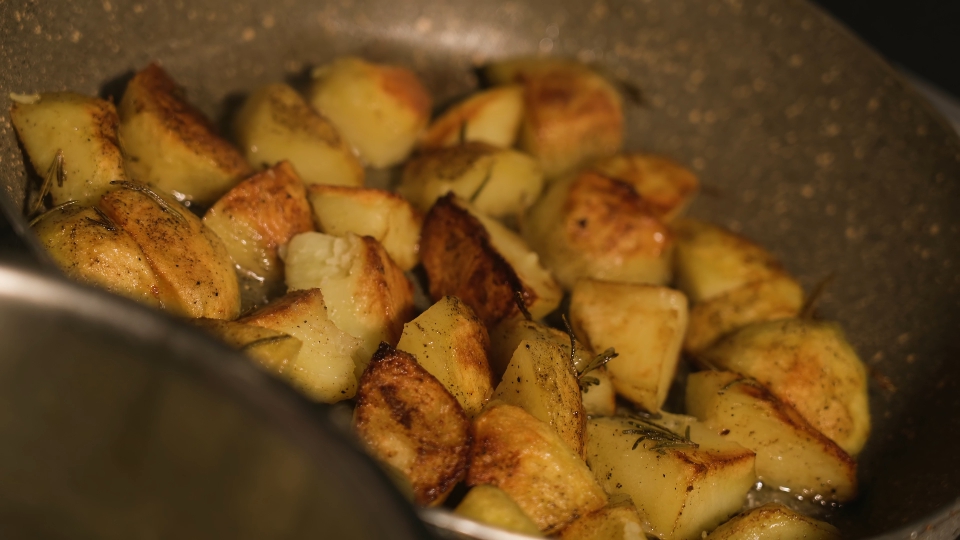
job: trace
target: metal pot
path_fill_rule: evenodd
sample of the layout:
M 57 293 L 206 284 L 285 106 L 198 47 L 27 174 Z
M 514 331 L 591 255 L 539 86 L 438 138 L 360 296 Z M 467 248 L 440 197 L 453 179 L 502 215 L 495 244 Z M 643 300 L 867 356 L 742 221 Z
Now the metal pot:
M 862 498 L 842 512 L 838 523 L 850 538 L 953 538 L 960 529 L 960 398 L 957 330 L 960 283 L 956 270 L 960 240 L 960 142 L 952 130 L 893 70 L 831 19 L 801 0 L 511 0 L 498 2 L 349 0 L 321 3 L 291 0 L 254 2 L 115 0 L 98 3 L 64 2 L 54 6 L 23 1 L 0 3 L 0 107 L 8 107 L 7 93 L 65 89 L 116 96 L 127 73 L 157 58 L 190 92 L 191 100 L 223 123 L 245 92 L 278 78 L 298 82 L 310 67 L 347 52 L 408 65 L 420 72 L 441 103 L 467 91 L 475 84 L 473 66 L 490 58 L 521 54 L 550 53 L 595 61 L 615 77 L 631 81 L 642 90 L 642 102 L 627 111 L 627 147 L 667 154 L 697 170 L 707 188 L 690 212 L 738 230 L 771 248 L 809 289 L 832 271 L 838 276 L 819 304 L 822 316 L 840 321 L 873 375 L 870 392 L 875 431 L 861 458 Z M 12 128 L 4 123 L 0 135 L 0 203 L 17 232 L 35 247 L 21 213 L 28 180 Z

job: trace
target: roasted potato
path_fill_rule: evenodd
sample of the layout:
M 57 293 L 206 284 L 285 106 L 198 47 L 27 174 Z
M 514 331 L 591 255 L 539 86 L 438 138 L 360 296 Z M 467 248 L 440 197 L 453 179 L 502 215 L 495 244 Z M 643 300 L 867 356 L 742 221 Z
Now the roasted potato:
M 216 202 L 204 215 L 203 221 L 223 242 L 231 258 L 241 271 L 241 275 L 248 276 L 263 292 L 261 296 L 270 297 L 283 292 L 284 267 L 278 253 L 279 247 L 288 243 L 294 235 L 313 230 L 312 217 L 304 186 L 293 167 L 287 162 L 283 162 L 254 175 L 238 184 Z
M 671 221 L 684 211 L 698 191 L 699 183 L 697 176 L 687 169 L 664 157 L 647 154 L 620 154 L 599 160 L 591 165 L 592 169 L 601 174 L 630 184 L 656 215 L 665 221 Z
M 650 525 L 657 536 L 666 540 L 694 540 L 728 518 L 739 510 L 755 479 L 753 452 L 721 437 L 695 420 L 665 414 L 661 424 L 637 417 L 608 417 L 591 419 L 587 425 L 587 463 L 607 493 L 629 495 L 637 509 Z M 689 436 L 681 435 L 688 429 Z
M 563 288 L 571 289 L 578 279 L 589 278 L 635 283 L 666 284 L 671 278 L 672 235 L 666 226 L 630 184 L 586 169 L 549 186 L 544 196 L 532 206 L 522 224 L 523 237 L 540 256 L 545 266 L 553 271 Z
M 350 147 L 330 122 L 314 110 L 290 85 L 275 83 L 260 88 L 247 99 L 238 113 L 234 125 L 237 142 L 249 163 L 255 167 L 271 166 L 283 161 L 289 161 L 306 184 L 364 186 L 364 169 Z
M 317 288 L 322 290 L 330 318 L 340 329 L 361 340 L 367 358 L 375 352 L 382 341 L 394 345 L 400 338 L 404 323 L 413 318 L 413 286 L 377 241 L 370 237 L 362 237 L 349 233 L 342 238 L 313 232 L 296 235 L 289 243 L 283 255 L 286 266 L 286 282 L 289 290 Z M 361 362 L 357 376 L 359 377 L 365 367 Z
M 67 92 L 41 94 L 29 102 L 14 101 L 10 110 L 11 121 L 35 171 L 42 177 L 50 177 L 48 188 L 54 206 L 73 200 L 85 205 L 94 205 L 102 195 L 111 189 L 110 182 L 128 180 L 118 142 L 119 117 L 112 102 Z
M 303 344 L 301 340 L 288 334 L 267 328 L 240 322 L 201 318 L 191 320 L 195 325 L 219 339 L 229 346 L 246 354 L 267 371 L 271 373 L 279 373 L 295 362 Z
M 243 178 L 251 174 L 252 170 L 239 151 L 215 133 L 213 126 L 202 113 L 185 100 L 183 91 L 161 67 L 153 63 L 135 75 L 127 85 L 119 106 L 120 127 L 119 132 L 120 145 L 124 154 L 124 165 L 131 178 L 171 194 L 179 200 L 206 206 L 211 204 Z
M 524 88 L 524 113 L 519 142 L 519 147 L 539 160 L 547 177 L 556 177 L 592 159 L 612 155 L 622 148 L 624 121 L 621 98 L 618 92 L 608 81 L 585 65 L 578 62 L 554 58 L 521 58 L 498 62 L 487 66 L 484 71 L 486 78 L 495 84 L 520 83 Z
M 794 407 L 804 419 L 854 457 L 863 448 L 870 431 L 870 417 L 867 393 L 866 369 L 856 353 L 847 342 L 840 327 L 834 323 L 798 319 L 786 319 L 749 325 L 725 337 L 697 357 L 713 366 L 742 374 L 755 379 L 771 391 L 776 397 Z
M 604 507 L 578 519 L 563 529 L 559 535 L 559 540 L 644 540 L 648 537 L 644 534 L 642 520 L 632 502 L 627 498 L 623 498 L 615 503 L 613 502 Z
M 551 341 L 535 339 L 521 341 L 513 355 L 500 383 L 494 391 L 493 399 L 521 407 L 536 418 L 551 426 L 565 443 L 582 458 L 584 445 L 584 428 L 586 416 L 581 399 L 581 393 L 576 374 L 568 353 Z
M 536 161 L 521 152 L 492 146 L 484 143 L 474 142 L 452 147 L 427 151 L 413 158 L 406 164 L 398 191 L 422 211 L 427 212 L 437 199 L 451 192 L 462 199 L 471 201 L 472 207 L 480 213 L 497 218 L 521 215 L 538 197 L 543 187 L 543 175 Z
M 470 141 L 478 141 L 502 148 L 511 148 L 515 143 L 523 113 L 523 88 L 518 85 L 504 85 L 476 93 L 451 107 L 436 119 L 431 124 L 419 139 L 418 146 L 423 149 L 439 148 L 453 146 Z
M 761 538 L 765 540 L 838 540 L 842 538 L 838 530 L 830 524 L 807 517 L 779 504 L 767 504 L 743 513 L 731 519 L 706 536 L 706 540 L 753 540 Z
M 401 471 L 409 480 L 413 487 L 416 503 L 424 506 L 441 504 L 453 487 L 465 476 L 471 442 L 471 427 L 469 419 L 455 398 L 409 354 L 394 349 L 383 343 L 373 357 L 368 368 L 361 377 L 354 414 L 354 426 L 361 440 L 374 456 Z
M 810 499 L 818 495 L 829 501 L 846 502 L 855 497 L 857 489 L 856 462 L 835 443 L 811 426 L 793 407 L 782 402 L 756 381 L 731 372 L 704 371 L 688 376 L 686 391 L 686 410 L 715 432 L 755 452 L 757 475 L 765 484 L 790 490 Z
M 540 538 L 540 532 L 537 526 L 523 511 L 515 501 L 501 489 L 491 485 L 478 485 L 470 489 L 455 509 L 456 513 L 479 522 L 506 530 Z
M 74 204 L 57 206 L 42 215 L 32 226 L 41 244 L 61 270 L 70 278 L 80 282 L 99 287 L 157 308 L 179 305 L 177 293 L 154 272 L 147 257 L 132 236 L 118 226 L 97 208 Z
M 371 63 L 355 57 L 343 57 L 314 71 L 314 80 L 308 92 L 308 100 L 312 106 L 329 120 L 358 153 L 363 162 L 377 168 L 385 168 L 403 161 L 409 154 L 417 138 L 429 121 L 431 109 L 431 97 L 413 72 L 401 67 Z
M 240 294 L 237 276 L 229 255 L 221 240 L 197 217 L 168 195 L 138 183 L 125 182 L 115 185 L 116 189 L 103 196 L 97 206 L 115 226 L 125 231 L 139 246 L 162 285 L 161 290 L 172 295 L 171 301 L 163 307 L 173 313 L 189 317 L 204 317 L 220 319 L 235 319 L 240 313 Z
M 318 231 L 337 236 L 342 236 L 348 233 L 372 237 L 379 241 L 394 262 L 404 271 L 412 269 L 419 261 L 419 241 L 422 224 L 422 215 L 414 209 L 408 201 L 394 193 L 377 189 L 355 188 L 341 186 L 311 185 L 308 194 Z
M 537 257 L 517 235 L 496 221 L 470 210 L 468 206 L 453 195 L 449 194 L 437 201 L 425 218 L 421 241 L 421 257 L 429 282 L 430 294 L 434 300 L 450 295 L 457 296 L 470 306 L 488 328 L 511 315 L 519 313 L 518 296 L 522 299 L 524 306 L 535 319 L 549 313 L 559 305 L 562 293 L 550 273 L 541 266 Z
M 293 336 L 302 342 L 302 347 L 294 362 L 285 364 L 279 363 L 266 366 L 271 372 L 287 380 L 310 399 L 327 403 L 332 403 L 353 397 L 357 389 L 357 367 L 370 361 L 363 351 L 360 340 L 340 330 L 329 317 L 322 293 L 319 289 L 305 289 L 291 292 L 241 319 L 241 323 L 267 328 Z
M 639 406 L 651 412 L 659 411 L 664 401 L 675 374 L 688 316 L 686 297 L 677 290 L 657 286 L 582 280 L 572 290 L 570 305 L 570 321 L 578 338 L 594 350 L 603 350 L 613 347 L 619 355 L 605 364 L 617 392 Z
M 553 534 L 577 518 L 600 508 L 606 504 L 607 498 L 585 463 L 559 437 L 554 430 L 519 407 L 493 401 L 474 422 L 474 438 L 466 484 L 471 486 L 490 484 L 498 487 L 508 494 L 545 534 Z

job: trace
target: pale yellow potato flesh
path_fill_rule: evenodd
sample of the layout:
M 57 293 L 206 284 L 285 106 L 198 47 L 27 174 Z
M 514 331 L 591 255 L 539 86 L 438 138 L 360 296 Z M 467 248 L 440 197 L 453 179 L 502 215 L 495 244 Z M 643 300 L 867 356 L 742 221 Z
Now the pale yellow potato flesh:
M 342 57 L 314 71 L 314 80 L 308 91 L 308 102 L 319 112 L 329 120 L 356 151 L 363 162 L 375 168 L 385 168 L 403 161 L 410 153 L 419 135 L 429 121 L 431 109 L 431 97 L 413 72 L 402 67 L 371 63 L 355 57 Z
M 827 523 L 799 514 L 780 504 L 767 504 L 738 515 L 716 529 L 706 536 L 706 540 L 839 540 L 843 537 L 835 527 Z
M 612 503 L 575 521 L 561 531 L 559 535 L 559 540 L 646 540 L 647 536 L 644 532 L 641 518 L 632 502 L 628 499 L 616 503 Z
M 281 83 L 274 83 L 260 88 L 247 99 L 237 115 L 234 126 L 237 142 L 249 163 L 256 168 L 273 165 L 282 161 L 289 161 L 306 184 L 339 185 L 361 187 L 364 182 L 364 170 L 357 156 L 331 123 L 312 108 L 298 92 L 288 85 Z
M 68 92 L 39 94 L 39 100 L 32 103 L 13 102 L 10 111 L 10 119 L 34 169 L 40 177 L 46 177 L 58 153 L 62 153 L 62 182 L 55 180 L 50 183 L 49 191 L 54 206 L 75 200 L 85 205 L 94 205 L 102 195 L 111 189 L 110 182 L 128 180 L 118 142 L 119 117 L 112 102 Z
M 235 321 L 229 321 L 214 319 L 192 319 L 192 323 L 220 340 L 229 346 L 246 354 L 265 370 L 271 373 L 281 372 L 290 364 L 295 362 L 302 346 L 302 341 L 288 334 L 271 329 Z
M 367 188 L 354 188 L 342 186 L 313 185 L 308 187 L 308 195 L 317 229 L 321 232 L 336 236 L 343 236 L 349 233 L 372 237 L 378 240 L 396 264 L 405 272 L 411 269 L 419 263 L 419 242 L 423 219 L 421 214 L 404 198 L 392 192 Z
M 509 531 L 536 537 L 542 536 L 536 524 L 530 519 L 510 496 L 502 490 L 492 485 L 477 485 L 470 489 L 455 509 L 455 513 L 479 522 Z
M 519 85 L 505 85 L 478 92 L 451 107 L 433 121 L 419 139 L 418 146 L 422 149 L 426 149 L 453 146 L 471 141 L 481 142 L 502 148 L 511 148 L 515 143 L 523 113 L 523 88 Z
M 456 297 L 446 296 L 434 304 L 415 319 L 405 324 L 397 348 L 414 356 L 419 364 L 442 383 L 447 390 L 455 397 L 470 417 L 477 416 L 494 391 L 488 358 L 489 340 L 486 329 L 470 308 Z
M 686 297 L 678 291 L 664 287 L 585 280 L 581 280 L 573 289 L 570 302 L 570 321 L 578 337 L 592 349 L 602 351 L 612 346 L 619 355 L 605 364 L 617 393 L 648 411 L 655 412 L 660 410 L 675 374 L 688 317 Z
M 591 168 L 606 176 L 627 182 L 632 185 L 637 192 L 653 209 L 655 213 L 665 221 L 670 222 L 683 212 L 697 193 L 700 182 L 694 173 L 665 157 L 650 154 L 624 153 L 599 160 L 590 165 Z
M 803 418 L 853 456 L 859 453 L 868 438 L 871 424 L 867 390 L 867 373 L 864 365 L 847 341 L 837 324 L 803 319 L 786 319 L 757 323 L 744 327 L 722 339 L 698 357 L 713 366 L 752 377 L 769 389 L 773 395 L 794 407 Z

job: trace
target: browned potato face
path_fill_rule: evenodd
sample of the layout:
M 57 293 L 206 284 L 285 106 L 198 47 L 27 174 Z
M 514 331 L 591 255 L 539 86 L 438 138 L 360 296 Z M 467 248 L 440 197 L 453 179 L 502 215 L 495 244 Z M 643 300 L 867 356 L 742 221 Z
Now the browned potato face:
M 104 196 L 98 206 L 115 225 L 127 232 L 140 247 L 157 276 L 165 284 L 162 288 L 171 291 L 176 299 L 164 307 L 175 314 L 191 317 L 206 317 L 220 319 L 235 319 L 240 313 L 240 293 L 236 274 L 229 255 L 220 239 L 203 224 L 201 220 L 169 196 L 136 183 L 126 182 Z
M 178 304 L 176 295 L 155 273 L 146 256 L 130 234 L 119 227 L 102 212 L 95 208 L 74 204 L 55 208 L 42 216 L 32 227 L 47 252 L 67 276 L 80 282 L 90 284 L 158 308 Z
M 578 519 L 562 530 L 559 536 L 559 540 L 641 540 L 646 537 L 642 528 L 643 523 L 633 503 L 627 498 L 615 504 L 613 503 Z
M 634 283 L 666 284 L 671 277 L 672 233 L 630 184 L 585 170 L 551 185 L 544 196 L 531 208 L 522 224 L 523 236 L 542 258 L 544 265 L 551 269 L 564 288 L 571 289 L 578 279 L 589 278 Z
M 357 405 L 354 414 L 354 426 L 362 441 L 374 456 L 402 472 L 412 484 L 416 502 L 424 506 L 441 504 L 453 487 L 465 476 L 471 442 L 470 421 L 455 398 L 409 354 L 382 344 L 360 380 Z
M 521 83 L 524 87 L 524 116 L 520 137 L 520 148 L 538 158 L 548 178 L 556 177 L 592 159 L 612 155 L 621 149 L 623 142 L 623 130 L 624 120 L 620 95 L 610 83 L 583 64 L 559 59 L 525 58 L 496 63 L 486 68 L 485 73 L 493 83 Z
M 195 325 L 222 341 L 229 346 L 246 354 L 267 371 L 274 374 L 281 373 L 290 365 L 295 362 L 303 344 L 301 340 L 288 334 L 263 327 L 235 321 L 202 318 L 191 320 Z
M 699 186 L 698 178 L 689 170 L 661 156 L 642 154 L 620 154 L 592 163 L 591 168 L 605 176 L 629 183 L 659 217 L 669 222 L 683 212 L 695 195 Z
M 331 123 L 314 110 L 296 90 L 285 84 L 277 83 L 263 87 L 246 100 L 235 121 L 237 140 L 249 163 L 256 167 L 290 161 L 305 183 L 354 186 L 362 186 L 364 181 L 364 170 L 356 156 Z
M 221 198 L 208 210 L 203 219 L 204 224 L 219 236 L 235 264 L 261 287 L 266 296 L 274 296 L 278 290 L 282 293 L 284 272 L 283 263 L 278 254 L 278 248 L 287 243 L 297 234 L 313 230 L 312 214 L 303 184 L 291 165 L 287 162 L 281 162 L 275 166 L 252 176 L 237 185 Z
M 608 499 L 584 462 L 563 442 L 552 428 L 518 407 L 500 403 L 491 403 L 474 422 L 474 439 L 467 481 L 468 485 L 492 484 L 506 492 L 537 525 L 546 534 L 555 533 L 574 520 L 604 506 Z
M 424 149 L 454 146 L 469 141 L 478 141 L 502 148 L 511 148 L 516 140 L 523 111 L 523 88 L 518 85 L 505 85 L 477 93 L 450 108 L 432 123 L 420 138 L 419 146 Z
M 31 102 L 13 102 L 10 111 L 11 121 L 36 172 L 43 178 L 52 172 L 52 180 L 49 184 L 49 190 L 54 206 L 73 200 L 92 206 L 111 187 L 109 182 L 127 180 L 117 136 L 119 119 L 113 103 L 99 99 L 65 92 L 40 94 Z M 59 151 L 62 157 L 62 168 L 56 164 Z M 63 173 L 57 179 L 57 172 Z
M 521 296 L 525 306 L 534 318 L 543 317 L 559 304 L 561 292 L 550 274 L 540 266 L 537 258 L 518 237 L 498 223 L 470 211 L 451 194 L 440 199 L 425 218 L 421 242 L 421 258 L 429 280 L 430 294 L 435 300 L 448 295 L 457 296 L 470 306 L 488 327 L 509 316 L 519 313 L 517 295 Z
M 431 97 L 413 72 L 402 67 L 370 63 L 355 57 L 343 57 L 314 71 L 315 80 L 308 92 L 308 100 L 313 107 L 330 120 L 340 133 L 356 150 L 363 161 L 376 168 L 384 168 L 403 161 L 409 154 L 418 136 L 428 123 L 431 110 Z
M 813 519 L 793 511 L 781 504 L 767 504 L 738 515 L 716 529 L 706 536 L 705 540 L 752 540 L 760 538 L 769 538 L 772 531 L 776 531 L 776 538 L 789 539 L 820 540 L 839 540 L 843 537 L 835 527 L 827 523 Z

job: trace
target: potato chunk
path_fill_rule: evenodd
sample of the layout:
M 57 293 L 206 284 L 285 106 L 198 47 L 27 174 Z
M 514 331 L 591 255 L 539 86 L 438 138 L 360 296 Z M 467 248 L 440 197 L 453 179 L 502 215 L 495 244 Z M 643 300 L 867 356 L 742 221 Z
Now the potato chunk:
M 675 417 L 665 419 L 672 428 L 636 417 L 609 417 L 590 420 L 587 425 L 587 462 L 601 484 L 608 493 L 629 495 L 656 535 L 667 540 L 694 540 L 738 511 L 755 479 L 753 452 L 722 438 L 697 422 Z M 689 439 L 680 435 L 689 427 Z
M 671 277 L 672 233 L 630 184 L 603 176 L 589 170 L 584 171 L 552 184 L 541 199 L 531 208 L 522 224 L 523 236 L 542 258 L 544 265 L 552 270 L 563 287 L 570 289 L 578 279 L 589 278 L 636 283 L 666 284 Z
M 510 496 L 500 489 L 491 485 L 477 485 L 469 490 L 455 510 L 456 513 L 479 522 L 510 531 L 536 537 L 541 537 L 539 529 Z
M 491 403 L 474 422 L 474 444 L 471 453 L 467 485 L 491 484 L 505 491 L 546 535 L 555 533 L 574 520 L 605 505 L 607 498 L 585 463 L 561 440 L 554 430 L 519 407 L 501 403 Z
M 55 181 L 50 184 L 49 191 L 53 204 L 58 205 L 74 200 L 86 205 L 94 205 L 104 193 L 111 189 L 110 182 L 128 180 L 118 142 L 119 117 L 112 102 L 67 92 L 41 94 L 34 103 L 13 103 L 10 110 L 10 118 L 34 169 L 42 177 L 46 177 L 56 159 L 58 152 L 62 152 L 62 182 Z
M 268 370 L 285 379 L 312 400 L 331 403 L 354 397 L 357 389 L 356 365 L 369 361 L 369 357 L 365 357 L 359 340 L 340 330 L 329 318 L 322 293 L 318 288 L 291 292 L 241 319 L 241 323 L 267 328 L 293 336 L 302 342 L 302 347 L 294 362 L 270 364 Z
M 281 162 L 275 166 L 252 176 L 238 184 L 216 202 L 204 215 L 203 221 L 223 242 L 233 261 L 242 272 L 261 283 L 266 296 L 275 296 L 278 291 L 283 292 L 284 267 L 278 253 L 279 247 L 287 243 L 297 234 L 313 230 L 313 224 L 304 186 L 293 167 L 288 162 Z
M 756 474 L 766 484 L 776 487 L 784 487 L 807 498 L 819 495 L 828 500 L 843 502 L 853 499 L 857 491 L 856 462 L 837 445 L 814 428 L 792 407 L 780 401 L 756 381 L 731 372 L 705 371 L 689 375 L 686 391 L 686 410 L 720 435 L 756 452 Z
M 624 122 L 621 99 L 617 90 L 605 79 L 583 64 L 567 60 L 551 58 L 520 58 L 494 63 L 486 68 L 484 74 L 493 84 L 520 83 L 524 86 L 524 113 L 519 142 L 520 148 L 538 159 L 547 177 L 555 177 L 595 158 L 612 155 L 622 148 Z
M 425 218 L 421 242 L 421 257 L 429 282 L 430 293 L 435 301 L 449 294 L 458 297 L 474 310 L 488 328 L 512 314 L 518 314 L 517 296 L 522 297 L 525 307 L 535 319 L 549 313 L 559 305 L 562 293 L 550 273 L 540 266 L 538 258 L 517 235 L 499 223 L 471 210 L 449 193 L 439 200 Z
M 667 222 L 671 221 L 684 211 L 695 195 L 699 187 L 699 180 L 691 171 L 662 156 L 632 153 L 634 154 L 620 154 L 592 163 L 591 168 L 605 176 L 629 183 L 644 201 L 648 203 L 656 215 Z
M 319 231 L 336 236 L 342 236 L 348 233 L 372 237 L 378 240 L 396 264 L 404 271 L 411 270 L 419 261 L 419 241 L 423 217 L 405 199 L 394 193 L 384 190 L 322 185 L 309 186 L 308 196 L 313 209 L 313 215 Z
M 556 344 L 545 340 L 524 340 L 517 347 L 499 385 L 494 392 L 492 399 L 521 407 L 536 418 L 551 426 L 565 443 L 577 454 L 582 456 L 584 444 L 584 424 L 586 416 L 581 399 L 580 389 L 569 354 Z
M 57 207 L 41 216 L 32 226 L 41 243 L 58 267 L 70 278 L 80 282 L 96 286 L 157 308 L 178 304 L 176 293 L 156 275 L 147 258 L 132 236 L 115 224 L 99 209 L 78 204 Z
M 804 419 L 854 457 L 863 447 L 870 432 L 870 418 L 865 367 L 855 352 L 847 342 L 840 327 L 834 323 L 797 319 L 788 319 L 749 325 L 722 339 L 699 357 L 714 366 L 752 377 L 769 389 L 773 395 L 794 407 Z
M 562 530 L 559 536 L 559 540 L 646 540 L 641 519 L 633 503 L 629 499 L 625 499 L 611 504 L 578 519 Z
M 235 321 L 229 321 L 213 319 L 192 319 L 195 325 L 222 341 L 227 345 L 248 355 L 260 366 L 270 373 L 278 373 L 284 371 L 287 366 L 295 362 L 302 346 L 302 341 L 288 334 L 271 329 Z
M 98 207 L 116 226 L 128 233 L 140 247 L 146 259 L 163 285 L 161 289 L 172 293 L 172 300 L 163 307 L 176 314 L 191 317 L 205 317 L 221 319 L 235 319 L 240 313 L 240 292 L 236 274 L 229 255 L 220 239 L 193 214 L 169 196 L 137 183 L 125 182 L 101 198 Z
M 312 108 L 296 90 L 286 84 L 276 83 L 261 87 L 247 99 L 237 115 L 234 125 L 237 141 L 249 163 L 255 167 L 274 165 L 282 161 L 289 161 L 306 184 L 362 186 L 364 181 L 364 170 L 359 160 L 331 123 Z
M 182 201 L 191 201 L 203 206 L 209 205 L 253 171 L 242 156 L 232 145 L 216 134 L 214 128 L 201 112 L 185 101 L 183 91 L 163 69 L 154 63 L 135 75 L 128 84 L 119 106 L 120 125 L 119 136 L 124 154 L 125 168 L 133 179 L 169 193 Z
M 403 161 L 409 154 L 418 136 L 428 123 L 431 110 L 431 99 L 427 91 L 413 72 L 402 67 L 370 63 L 355 57 L 344 57 L 315 70 L 313 83 L 308 92 L 308 100 L 313 107 L 327 118 L 358 153 L 363 161 L 376 168 L 385 168 Z
M 465 476 L 471 442 L 470 421 L 454 397 L 408 353 L 395 350 L 387 344 L 381 344 L 360 380 L 357 404 L 354 414 L 354 426 L 361 440 L 374 456 L 401 471 L 412 484 L 416 502 L 422 506 L 441 504 L 453 487 Z
M 381 342 L 395 344 L 400 339 L 404 324 L 413 317 L 413 286 L 374 238 L 358 236 L 350 233 L 341 238 L 314 232 L 296 235 L 288 244 L 284 258 L 286 265 L 286 282 L 290 290 L 317 288 L 322 290 L 330 318 L 337 327 L 360 340 L 367 359 L 375 352 Z M 357 365 L 359 376 L 365 368 L 365 362 Z
M 827 523 L 813 519 L 795 512 L 780 504 L 767 504 L 748 511 L 733 518 L 706 536 L 706 540 L 752 540 L 760 538 L 767 540 L 839 540 L 843 537 L 835 527 Z
M 483 143 L 468 143 L 462 145 L 425 152 L 410 160 L 405 167 L 398 191 L 422 211 L 427 212 L 437 199 L 451 192 L 465 200 L 470 200 L 473 208 L 483 214 L 494 217 L 518 216 L 538 198 L 543 186 L 543 175 L 536 161 L 523 153 L 508 149 L 497 148 Z
M 476 93 L 451 107 L 436 119 L 420 137 L 419 147 L 424 149 L 454 146 L 469 141 L 478 141 L 502 148 L 511 148 L 516 140 L 523 112 L 523 88 L 518 85 L 504 85 Z
M 570 319 L 577 336 L 594 350 L 604 350 L 612 346 L 619 355 L 605 364 L 617 392 L 652 413 L 660 410 L 675 374 L 688 315 L 686 298 L 680 292 L 665 287 L 583 280 L 574 287 L 570 303 Z

